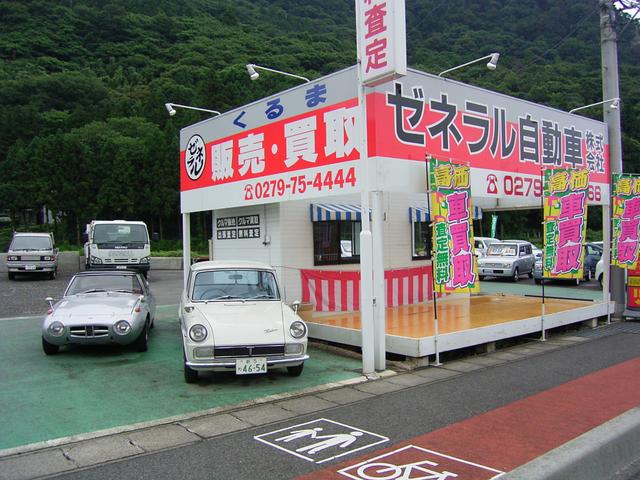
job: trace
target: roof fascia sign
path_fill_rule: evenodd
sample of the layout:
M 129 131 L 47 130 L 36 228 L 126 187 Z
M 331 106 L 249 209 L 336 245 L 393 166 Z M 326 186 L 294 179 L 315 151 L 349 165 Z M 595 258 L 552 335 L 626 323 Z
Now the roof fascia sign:
M 540 207 L 542 168 L 589 168 L 589 203 L 609 204 L 609 151 L 607 129 L 604 123 L 411 69 L 406 77 L 375 86 L 367 96 L 367 129 L 369 157 L 375 163 L 370 184 L 375 190 L 417 193 L 426 192 L 425 155 L 470 165 L 472 196 L 503 206 L 522 207 Z M 352 67 L 260 100 L 182 129 L 180 135 L 180 160 L 181 209 L 182 213 L 358 193 L 361 185 L 359 158 L 359 126 L 357 96 L 357 67 Z

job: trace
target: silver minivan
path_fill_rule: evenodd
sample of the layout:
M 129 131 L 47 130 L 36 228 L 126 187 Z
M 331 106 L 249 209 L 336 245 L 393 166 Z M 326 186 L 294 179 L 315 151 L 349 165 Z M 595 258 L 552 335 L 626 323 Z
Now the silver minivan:
M 484 257 L 477 259 L 479 279 L 483 280 L 486 276 L 505 277 L 511 278 L 514 282 L 518 280 L 520 275 L 527 274 L 532 278 L 535 261 L 531 243 L 523 241 L 513 241 L 509 242 L 501 242 L 490 244 Z
M 15 273 L 44 273 L 51 279 L 55 279 L 57 272 L 57 261 L 58 251 L 55 245 L 53 234 L 49 233 L 14 233 L 13 238 L 7 253 L 8 278 L 11 280 L 15 279 Z

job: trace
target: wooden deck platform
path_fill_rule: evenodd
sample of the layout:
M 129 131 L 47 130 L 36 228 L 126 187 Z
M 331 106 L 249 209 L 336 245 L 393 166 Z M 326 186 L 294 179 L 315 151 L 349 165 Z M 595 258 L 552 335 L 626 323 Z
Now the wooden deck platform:
M 554 327 L 584 321 L 607 314 L 607 304 L 602 302 L 546 298 L 544 322 L 542 316 L 542 298 L 513 295 L 473 295 L 438 300 L 438 347 L 440 352 L 476 345 L 516 336 L 537 332 Z M 387 308 L 386 341 L 386 351 L 417 358 L 435 353 L 433 302 Z M 314 312 L 304 317 L 308 324 L 310 337 L 360 347 L 360 312 L 319 313 Z

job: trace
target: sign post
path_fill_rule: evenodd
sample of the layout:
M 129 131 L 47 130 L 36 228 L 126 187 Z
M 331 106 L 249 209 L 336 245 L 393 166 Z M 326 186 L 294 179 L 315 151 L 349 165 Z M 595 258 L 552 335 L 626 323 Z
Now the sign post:
M 404 0 L 395 0 L 391 2 L 383 0 L 356 0 L 356 21 L 358 64 L 358 100 L 361 136 L 360 141 L 362 227 L 360 236 L 361 304 L 361 314 L 363 373 L 373 373 L 374 369 L 385 370 L 386 350 L 385 346 L 386 324 L 384 281 L 383 244 L 382 239 L 374 239 L 371 230 L 371 223 L 376 226 L 376 234 L 381 236 L 383 219 L 382 204 L 379 194 L 376 194 L 375 208 L 370 210 L 370 195 L 372 183 L 377 185 L 376 170 L 370 172 L 368 151 L 366 101 L 368 86 L 374 86 L 406 74 L 406 49 Z

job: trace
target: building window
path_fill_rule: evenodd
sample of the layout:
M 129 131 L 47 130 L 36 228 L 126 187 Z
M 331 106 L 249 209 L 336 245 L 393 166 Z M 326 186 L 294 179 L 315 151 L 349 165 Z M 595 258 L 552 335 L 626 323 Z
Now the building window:
M 360 259 L 360 247 L 359 243 L 361 227 L 361 222 L 357 221 L 315 221 L 313 225 L 314 257 L 314 265 L 329 265 L 338 264 L 359 263 Z
M 432 230 L 429 222 L 425 221 L 415 221 L 411 223 L 413 232 L 412 239 L 412 260 L 422 260 L 431 258 L 431 248 Z

